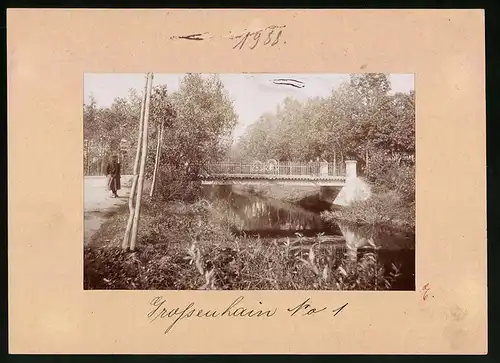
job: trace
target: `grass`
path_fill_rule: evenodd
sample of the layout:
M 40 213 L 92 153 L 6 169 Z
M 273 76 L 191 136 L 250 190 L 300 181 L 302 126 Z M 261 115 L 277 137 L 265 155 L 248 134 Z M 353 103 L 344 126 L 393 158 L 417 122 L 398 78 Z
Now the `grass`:
M 375 193 L 368 200 L 353 202 L 350 206 L 339 207 L 331 211 L 326 211 L 321 214 L 324 219 L 328 221 L 340 222 L 346 222 L 359 225 L 373 225 L 409 231 L 414 231 L 415 225 L 415 215 L 414 204 L 405 203 L 396 192 Z
M 323 245 L 321 237 L 306 240 L 299 235 L 297 239 L 271 242 L 257 238 L 238 237 L 231 233 L 231 226 L 222 211 L 224 206 L 202 200 L 192 204 L 176 203 L 165 204 L 146 202 L 141 214 L 139 245 L 135 252 L 124 251 L 120 248 L 128 213 L 123 209 L 110 218 L 93 237 L 89 246 L 84 248 L 84 289 L 101 289 L 216 290 L 379 290 L 389 289 L 400 273 L 395 269 L 387 278 L 375 254 L 367 253 L 356 262 L 343 257 L 334 245 Z

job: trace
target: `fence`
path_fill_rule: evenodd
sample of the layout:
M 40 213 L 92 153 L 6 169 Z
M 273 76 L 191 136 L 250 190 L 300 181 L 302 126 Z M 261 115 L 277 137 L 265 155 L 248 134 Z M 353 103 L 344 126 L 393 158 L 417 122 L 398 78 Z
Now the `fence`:
M 249 163 L 237 162 L 225 162 L 208 164 L 205 169 L 208 174 L 237 175 L 249 175 L 304 176 L 332 177 L 345 175 L 345 167 L 343 164 L 330 162 L 292 162 L 286 161 L 284 162 L 270 162 L 266 163 L 258 162 Z

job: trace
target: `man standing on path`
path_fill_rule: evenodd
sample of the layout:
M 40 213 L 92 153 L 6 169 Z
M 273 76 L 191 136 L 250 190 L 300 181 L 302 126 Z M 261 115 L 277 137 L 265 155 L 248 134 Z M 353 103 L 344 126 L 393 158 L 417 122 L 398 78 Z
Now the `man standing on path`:
M 120 163 L 118 162 L 118 158 L 115 154 L 112 158 L 108 163 L 106 167 L 106 171 L 108 186 L 108 190 L 110 190 L 115 198 L 118 198 L 117 191 L 121 189 L 120 175 L 121 169 Z

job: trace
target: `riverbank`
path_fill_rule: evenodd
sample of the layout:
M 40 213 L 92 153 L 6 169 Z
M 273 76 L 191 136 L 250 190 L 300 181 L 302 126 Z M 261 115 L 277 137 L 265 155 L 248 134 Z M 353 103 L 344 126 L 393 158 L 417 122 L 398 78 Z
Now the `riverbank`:
M 385 276 L 373 253 L 367 253 L 357 261 L 337 257 L 335 245 L 322 245 L 320 238 L 301 238 L 266 241 L 262 239 L 235 235 L 224 211 L 227 206 L 202 200 L 192 204 L 178 203 L 159 204 L 145 201 L 142 211 L 138 238 L 139 244 L 136 251 L 130 252 L 121 250 L 121 244 L 128 214 L 127 210 L 122 209 L 109 219 L 93 237 L 84 251 L 84 289 L 148 289 L 171 290 L 214 289 L 221 290 L 362 290 L 389 289 L 393 281 Z
M 415 212 L 414 203 L 410 204 L 403 201 L 400 196 L 393 192 L 387 192 L 383 193 L 375 193 L 369 199 L 362 201 L 357 201 L 348 206 L 340 207 L 336 207 L 332 210 L 322 212 L 321 215 L 326 221 L 333 222 L 345 222 L 358 225 L 370 225 L 399 230 L 410 231 L 414 233 L 415 227 Z

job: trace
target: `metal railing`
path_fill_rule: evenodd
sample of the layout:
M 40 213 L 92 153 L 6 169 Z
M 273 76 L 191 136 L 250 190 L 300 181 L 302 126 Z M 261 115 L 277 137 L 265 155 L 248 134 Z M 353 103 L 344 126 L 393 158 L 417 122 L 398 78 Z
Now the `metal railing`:
M 230 162 L 210 163 L 203 170 L 209 175 L 243 176 L 248 175 L 265 176 L 292 176 L 327 177 L 340 177 L 345 176 L 345 167 L 343 164 L 330 162 L 296 162 L 283 161 L 271 163 L 255 162 L 251 163 L 239 162 Z

